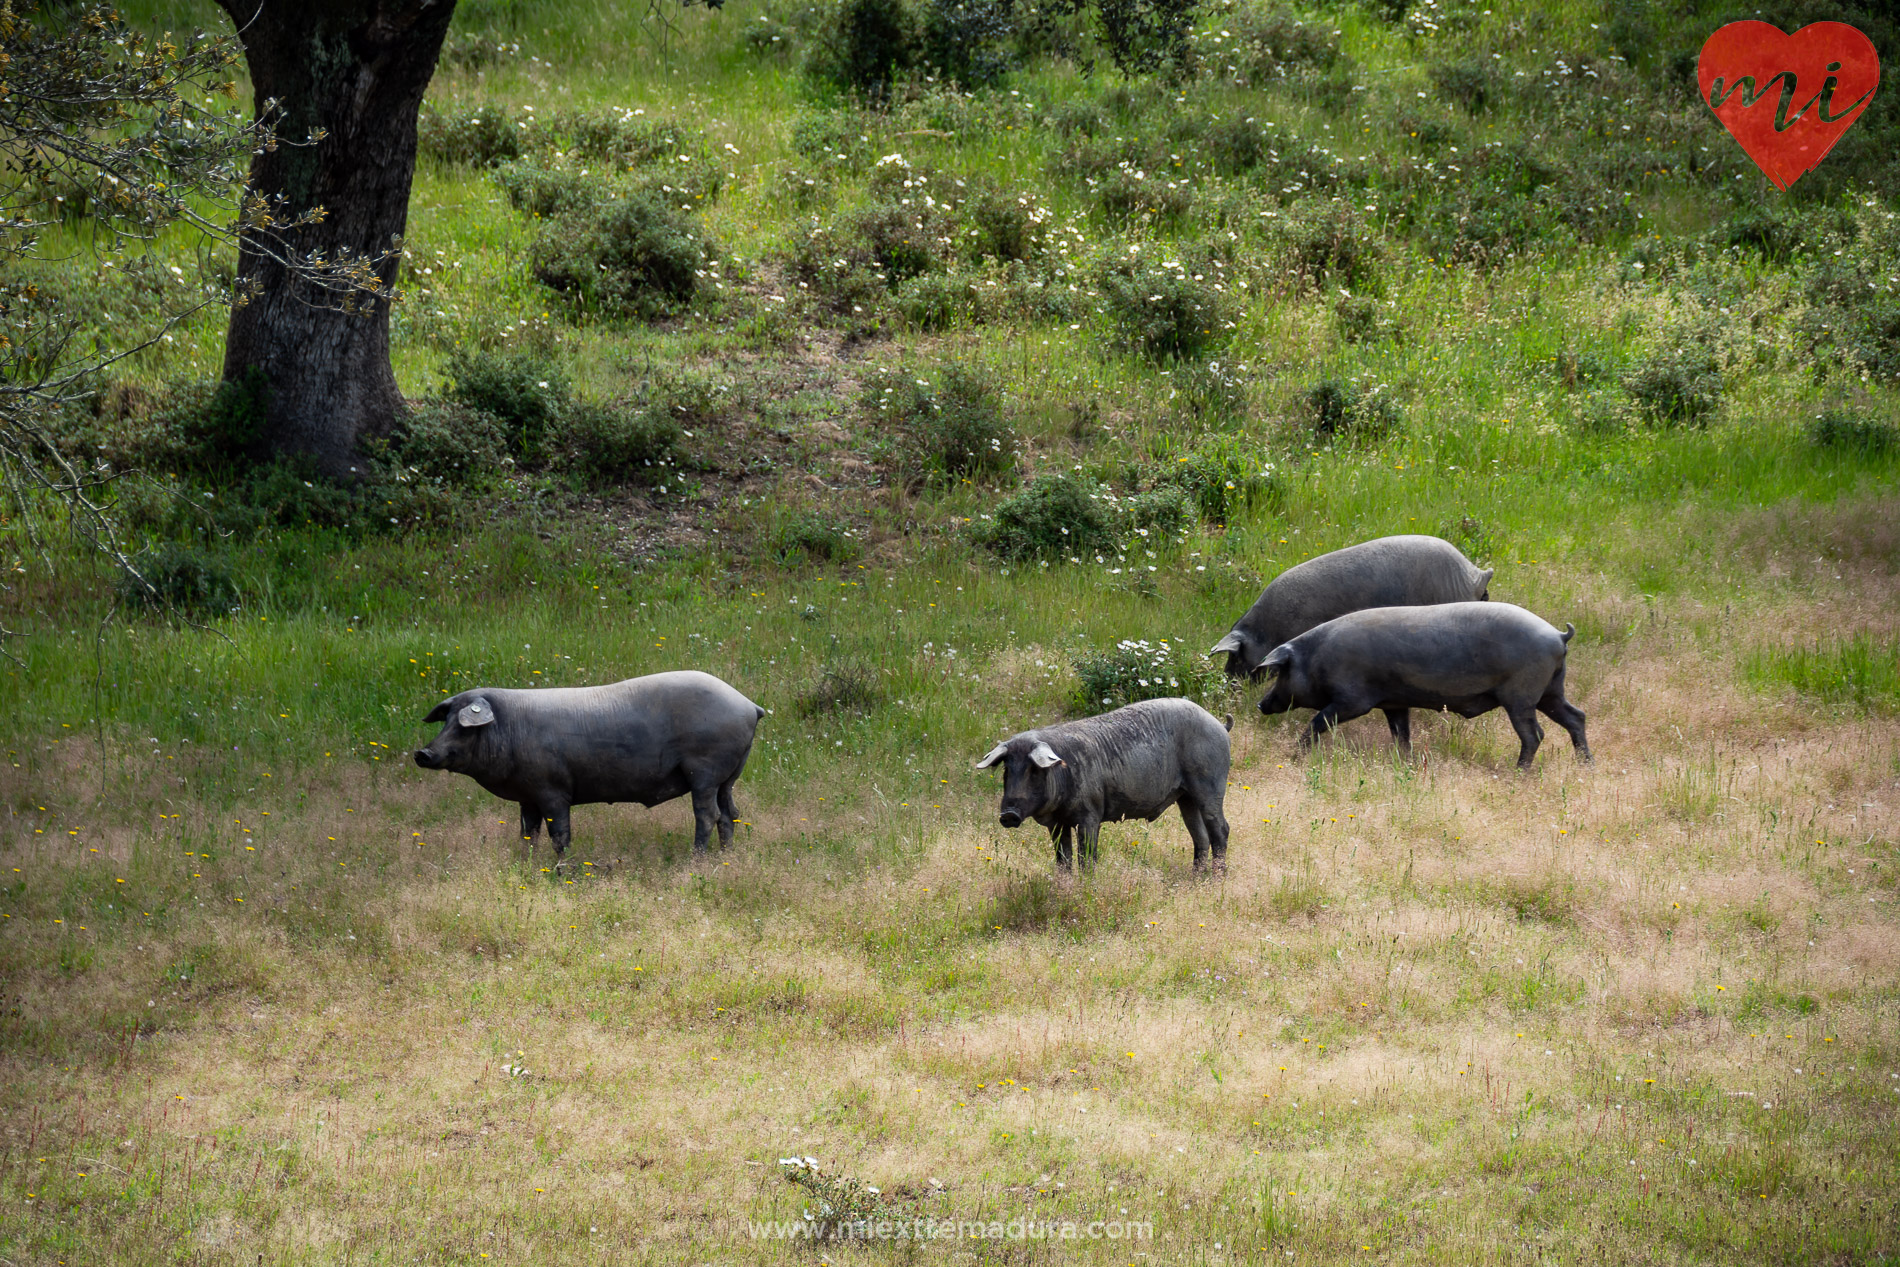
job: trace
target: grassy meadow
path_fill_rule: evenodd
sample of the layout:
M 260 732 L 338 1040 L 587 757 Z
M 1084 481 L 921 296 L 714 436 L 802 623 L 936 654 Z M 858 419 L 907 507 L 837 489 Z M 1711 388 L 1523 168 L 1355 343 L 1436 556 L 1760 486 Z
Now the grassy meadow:
M 1042 55 L 970 93 L 918 78 L 873 109 L 806 73 L 826 10 L 745 0 L 655 21 L 624 1 L 463 0 L 424 123 L 394 355 L 407 394 L 469 405 L 480 366 L 533 366 L 558 421 L 481 472 L 406 449 L 382 505 L 282 501 L 220 519 L 240 485 L 166 437 L 222 359 L 222 325 L 199 320 L 124 367 L 72 435 L 140 471 L 117 496 L 140 541 L 194 561 L 176 611 L 141 611 L 97 557 L 0 517 L 0 750 L 0 1263 L 1894 1263 L 1900 1252 L 1900 307 L 1892 172 L 1848 143 L 1790 197 L 1776 194 L 1683 83 L 1677 55 L 1733 15 L 1710 4 L 1211 5 L 1194 27 L 1200 70 L 1177 81 Z M 1305 713 L 1267 720 L 1199 659 L 1280 569 L 1330 549 L 1401 531 L 1441 534 L 1495 573 L 1490 596 L 1574 625 L 1567 695 L 1587 713 L 1595 764 L 1581 765 L 1555 726 L 1527 776 L 1505 717 L 1417 716 L 1409 761 L 1370 717 L 1299 755 Z M 581 685 L 688 666 L 719 674 L 770 711 L 736 794 L 744 821 L 731 850 L 693 857 L 689 805 L 578 807 L 572 870 L 520 849 L 513 806 L 410 760 L 434 702 L 468 686 Z M 1006 734 L 1099 707 L 1094 689 L 1147 693 L 1155 664 L 1234 721 L 1228 873 L 1197 880 L 1180 818 L 1106 826 L 1095 872 L 1058 882 L 1044 834 L 995 824 L 999 779 L 971 764 Z M 660 191 L 707 245 L 685 294 L 640 315 L 546 281 L 595 211 Z M 40 266 L 100 331 L 165 301 L 91 263 L 75 221 Z M 1088 548 L 1038 545 L 1020 499 L 1061 475 L 1114 511 Z M 818 1241 L 769 1231 L 807 1219 L 948 1220 L 940 1237 Z M 572 418 L 669 416 L 650 466 L 560 426 Z M 664 121 L 666 150 L 601 176 L 579 118 L 632 145 Z M 140 4 L 142 24 L 217 26 L 213 8 Z

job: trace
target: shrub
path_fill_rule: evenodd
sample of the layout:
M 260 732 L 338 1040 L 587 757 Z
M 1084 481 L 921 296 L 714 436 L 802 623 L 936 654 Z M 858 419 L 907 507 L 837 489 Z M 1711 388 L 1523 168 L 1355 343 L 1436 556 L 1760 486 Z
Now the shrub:
M 1369 343 L 1397 337 L 1398 331 L 1397 323 L 1384 315 L 1378 301 L 1371 296 L 1343 294 L 1335 301 L 1334 310 L 1336 324 L 1341 340 L 1346 343 Z
M 676 313 L 694 297 L 698 274 L 712 254 L 695 221 L 653 192 L 642 192 L 611 204 L 595 214 L 563 217 L 547 224 L 530 251 L 530 264 L 536 279 L 567 296 L 577 307 L 613 318 L 650 320 Z
M 997 83 L 1011 67 L 1009 44 L 1015 32 L 1014 0 L 929 0 L 923 24 L 921 61 L 949 82 L 963 87 L 982 87 Z
M 425 398 L 411 402 L 388 441 L 391 460 L 415 473 L 448 485 L 482 485 L 498 473 L 507 444 L 503 421 L 492 412 L 457 401 Z
M 1308 71 L 1330 71 L 1340 60 L 1340 33 L 1331 22 L 1302 20 L 1287 8 L 1246 4 L 1223 17 L 1223 24 L 1233 35 L 1217 44 L 1203 39 L 1200 46 L 1203 56 L 1216 61 L 1223 76 L 1254 85 Z
M 1356 288 L 1375 283 L 1385 253 L 1377 235 L 1353 205 L 1336 199 L 1306 199 L 1294 205 L 1278 222 L 1275 232 L 1283 267 L 1313 286 L 1325 284 Z
M 1816 416 L 1808 426 L 1808 438 L 1816 447 L 1857 452 L 1868 455 L 1883 455 L 1900 451 L 1900 428 L 1888 422 L 1836 409 L 1829 409 Z
M 1181 531 L 1189 523 L 1191 499 L 1188 490 L 1178 484 L 1164 483 L 1144 492 L 1133 494 L 1110 504 L 1116 507 L 1125 526 L 1143 537 L 1155 532 L 1172 535 Z
M 1043 556 L 1078 556 L 1086 551 L 1114 549 L 1116 544 L 1114 507 L 1098 484 L 1087 477 L 1065 473 L 1040 475 L 1020 492 L 998 504 L 993 517 L 981 523 L 974 534 L 977 541 L 1005 560 L 1015 561 Z
M 898 286 L 895 299 L 896 307 L 913 326 L 926 331 L 939 331 L 975 320 L 979 312 L 979 305 L 970 277 L 959 273 L 927 274 L 909 279 Z
M 467 110 L 442 111 L 425 103 L 417 119 L 418 153 L 441 162 L 487 167 L 521 156 L 527 123 L 496 107 L 482 106 Z
M 813 1203 L 804 1212 L 809 1235 L 815 1240 L 846 1240 L 856 1237 L 871 1237 L 876 1226 L 891 1219 L 893 1212 L 881 1199 L 880 1190 L 853 1177 L 823 1175 L 816 1157 L 780 1158 L 780 1164 L 787 1180 L 807 1191 Z
M 1083 711 L 1093 713 L 1148 699 L 1182 697 L 1203 701 L 1212 700 L 1226 691 L 1222 670 L 1197 651 L 1162 639 L 1157 642 L 1123 639 L 1110 650 L 1090 652 L 1076 658 L 1073 665 L 1078 681 L 1073 704 Z
M 1640 414 L 1655 422 L 1667 425 L 1706 425 L 1720 405 L 1723 381 L 1713 348 L 1694 338 L 1672 342 L 1626 373 L 1621 384 Z
M 193 546 L 167 542 L 134 558 L 137 577 L 129 571 L 122 573 L 116 584 L 117 596 L 129 607 L 146 610 L 163 610 L 196 617 L 231 614 L 240 604 L 240 593 L 233 573 L 225 562 Z
M 103 453 L 119 467 L 149 467 L 170 473 L 205 474 L 226 472 L 258 457 L 263 439 L 269 390 L 263 370 L 252 366 L 237 377 L 214 385 L 202 382 L 174 385 L 151 413 L 131 420 L 117 438 L 107 442 Z
M 1164 171 L 1151 172 L 1125 161 L 1106 174 L 1095 189 L 1105 213 L 1113 219 L 1124 221 L 1135 219 L 1162 222 L 1176 221 L 1188 212 L 1194 200 L 1194 182 L 1184 175 L 1176 180 Z
M 1770 262 L 1786 263 L 1802 243 L 1801 227 L 1774 207 L 1748 207 L 1739 211 L 1715 231 L 1718 241 L 1725 245 L 1737 247 L 1757 253 Z
M 1191 35 L 1201 0 L 1096 0 L 1098 35 L 1118 71 L 1127 79 L 1143 73 L 1165 70 L 1170 78 L 1185 78 L 1192 66 L 1194 50 Z
M 1014 470 L 1017 456 L 1013 432 L 1004 415 L 999 385 L 992 373 L 980 367 L 952 363 L 943 367 L 934 383 L 906 370 L 891 383 L 887 374 L 872 377 L 865 389 L 867 401 L 886 424 L 898 430 L 909 466 L 923 479 L 936 482 L 1001 475 Z
M 1441 96 L 1473 115 L 1481 113 L 1497 92 L 1494 72 L 1485 60 L 1475 56 L 1448 63 L 1438 63 L 1428 67 L 1427 73 Z
M 847 527 L 835 518 L 817 511 L 806 510 L 788 513 L 774 522 L 768 537 L 768 548 L 775 562 L 785 566 L 801 562 L 850 562 L 861 556 L 861 548 Z
M 1375 440 L 1397 431 L 1402 423 L 1402 415 L 1397 403 L 1383 386 L 1327 378 L 1305 392 L 1305 400 L 1315 437 L 1323 441 L 1344 438 Z
M 844 0 L 837 9 L 835 22 L 809 63 L 808 70 L 815 77 L 874 101 L 886 100 L 894 83 L 918 64 L 921 44 L 916 17 L 904 0 Z
M 500 419 L 507 448 L 517 459 L 533 464 L 543 460 L 547 436 L 556 419 L 567 407 L 570 391 L 565 374 L 557 363 L 528 352 L 494 352 L 457 349 L 451 355 L 445 371 L 449 384 L 447 394 L 450 399 Z
M 612 200 L 616 192 L 613 182 L 604 175 L 582 176 L 576 171 L 535 157 L 504 162 L 494 168 L 493 177 L 512 206 L 521 211 L 544 217 L 568 215 L 593 209 Z
M 794 707 L 799 716 L 809 718 L 841 713 L 864 714 L 874 710 L 882 700 L 884 692 L 875 667 L 856 661 L 848 661 L 826 667 L 815 682 L 797 697 Z
M 596 481 L 613 483 L 652 482 L 662 479 L 675 460 L 683 428 L 662 406 L 622 402 L 611 404 L 584 402 L 570 406 L 563 420 L 563 437 L 568 463 Z
M 799 115 L 795 122 L 792 133 L 792 146 L 797 153 L 823 168 L 851 172 L 862 171 L 870 165 L 873 153 L 869 135 L 871 122 L 854 111 L 833 110 Z
M 1210 522 L 1228 522 L 1242 507 L 1252 507 L 1275 491 L 1275 474 L 1273 464 L 1251 456 L 1240 437 L 1217 436 L 1208 438 L 1186 454 L 1166 462 L 1160 478 L 1183 489 L 1201 518 Z
M 1110 256 L 1096 268 L 1096 283 L 1120 345 L 1156 360 L 1197 358 L 1226 341 L 1238 309 L 1224 262 L 1201 251 L 1183 251 L 1180 259 L 1171 260 L 1136 254 Z
M 1034 191 L 1026 189 L 1013 195 L 993 187 L 979 186 L 967 196 L 961 209 L 969 226 L 960 239 L 968 257 L 976 261 L 989 257 L 1004 261 L 1034 262 L 1043 258 L 1048 248 L 1049 225 L 1053 218 L 1051 210 Z

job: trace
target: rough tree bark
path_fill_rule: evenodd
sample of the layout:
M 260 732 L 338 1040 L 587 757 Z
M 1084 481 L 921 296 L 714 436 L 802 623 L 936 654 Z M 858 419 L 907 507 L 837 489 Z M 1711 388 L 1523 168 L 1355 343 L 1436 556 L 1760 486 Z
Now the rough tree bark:
M 321 128 L 326 136 L 316 145 L 283 144 L 254 155 L 251 174 L 254 192 L 277 199 L 288 214 L 321 205 L 327 213 L 320 223 L 295 230 L 289 245 L 327 258 L 383 256 L 404 231 L 416 155 L 418 113 L 455 6 L 454 0 L 218 0 L 238 28 L 260 112 L 274 99 L 281 111 L 276 131 L 294 142 Z M 223 373 L 229 381 L 258 366 L 270 385 L 265 441 L 274 455 L 307 455 L 326 476 L 350 478 L 361 439 L 387 431 L 403 406 L 389 357 L 389 305 L 374 299 L 352 312 L 289 275 L 272 253 L 246 245 L 240 248 L 239 283 L 255 282 L 256 295 L 231 314 Z M 393 286 L 400 260 L 390 256 L 378 267 L 384 284 Z

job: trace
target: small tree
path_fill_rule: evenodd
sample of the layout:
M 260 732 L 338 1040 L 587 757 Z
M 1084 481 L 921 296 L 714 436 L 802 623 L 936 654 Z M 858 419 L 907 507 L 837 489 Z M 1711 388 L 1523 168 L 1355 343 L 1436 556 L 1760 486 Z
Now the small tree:
M 215 245 L 244 236 L 256 252 L 303 280 L 314 302 L 344 307 L 388 292 L 366 261 L 307 258 L 291 248 L 286 236 L 322 219 L 322 210 L 301 211 L 247 187 L 242 174 L 252 154 L 291 148 L 275 129 L 278 109 L 269 101 L 248 121 L 236 104 L 231 74 L 238 56 L 232 42 L 200 36 L 149 38 L 129 28 L 109 8 L 93 7 L 41 26 L 0 0 L 0 204 L 0 413 L 0 475 L 28 544 L 42 544 L 52 508 L 63 508 L 70 528 L 126 571 L 148 593 L 110 511 L 105 489 L 118 473 L 63 446 L 55 421 L 60 412 L 95 389 L 100 371 L 146 348 L 206 306 L 249 301 L 256 289 L 224 286 L 165 267 L 147 248 L 164 230 L 182 223 Z M 144 327 L 123 323 L 87 335 L 63 288 L 39 281 L 45 231 L 60 218 L 86 227 L 104 266 L 134 277 L 164 295 L 156 316 Z

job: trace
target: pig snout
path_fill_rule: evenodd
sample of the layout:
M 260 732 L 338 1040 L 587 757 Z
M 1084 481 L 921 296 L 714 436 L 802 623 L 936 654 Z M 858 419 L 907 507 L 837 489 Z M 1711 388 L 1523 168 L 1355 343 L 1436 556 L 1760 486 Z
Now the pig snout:
M 427 748 L 414 752 L 414 761 L 420 767 L 427 769 L 437 769 L 442 768 L 442 760 Z
M 1012 809 L 1004 809 L 999 816 L 999 823 L 1006 828 L 1016 828 L 1022 823 L 1022 814 Z

